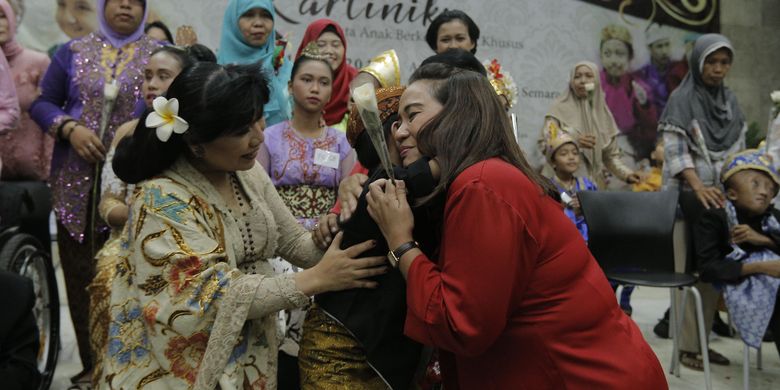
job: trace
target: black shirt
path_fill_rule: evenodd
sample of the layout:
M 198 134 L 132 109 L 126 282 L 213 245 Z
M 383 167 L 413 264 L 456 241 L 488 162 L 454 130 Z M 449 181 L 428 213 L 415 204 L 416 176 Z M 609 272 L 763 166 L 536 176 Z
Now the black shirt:
M 742 273 L 742 263 L 726 260 L 726 256 L 732 251 L 730 233 L 725 209 L 711 209 L 703 212 L 700 218 L 693 228 L 693 241 L 695 258 L 699 267 L 701 281 L 707 282 L 739 283 Z M 746 224 L 756 231 L 767 236 L 780 246 L 780 235 L 770 234 L 764 232 L 761 225 L 764 218 L 771 213 L 780 221 L 780 211 L 771 207 L 767 212 L 761 215 L 750 217 L 737 210 L 737 217 L 739 224 Z M 747 243 L 738 245 L 741 249 L 749 253 L 761 250 L 766 248 Z

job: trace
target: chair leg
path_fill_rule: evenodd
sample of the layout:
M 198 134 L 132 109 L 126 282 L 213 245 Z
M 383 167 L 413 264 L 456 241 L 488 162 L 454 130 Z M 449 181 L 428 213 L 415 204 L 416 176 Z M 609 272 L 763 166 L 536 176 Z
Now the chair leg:
M 743 361 L 743 386 L 744 390 L 749 390 L 749 376 L 750 354 L 750 348 L 748 345 L 743 343 L 743 356 L 744 354 Z
M 759 345 L 759 347 L 757 350 L 757 368 L 758 370 L 762 370 L 762 352 L 761 345 Z
M 622 284 L 618 284 L 615 291 L 616 298 L 617 300 L 619 306 L 622 293 L 624 287 Z
M 674 338 L 675 358 L 674 375 L 679 378 L 680 376 L 680 338 L 682 334 L 682 325 L 685 318 L 685 307 L 688 300 L 688 290 L 685 288 L 681 288 L 673 295 L 674 303 L 674 307 L 677 309 L 670 312 L 669 320 L 672 321 L 671 313 L 673 312 L 676 319 L 672 323 L 675 329 L 675 340 Z
M 711 390 L 712 386 L 711 384 L 710 369 L 708 350 L 708 341 L 706 335 L 704 324 L 704 320 L 702 302 L 701 296 L 697 288 L 692 286 L 688 289 L 693 293 L 695 301 L 699 339 L 704 369 L 705 382 L 707 390 Z
M 676 289 L 671 287 L 670 292 L 670 305 L 669 328 L 669 333 L 673 343 L 672 359 L 669 373 L 678 377 L 680 376 L 679 371 L 679 346 L 677 322 L 677 308 Z

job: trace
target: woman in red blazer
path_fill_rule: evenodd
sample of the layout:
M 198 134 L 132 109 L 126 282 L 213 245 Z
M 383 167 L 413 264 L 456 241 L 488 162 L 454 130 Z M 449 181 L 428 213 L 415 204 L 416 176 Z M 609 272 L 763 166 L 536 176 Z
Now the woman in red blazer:
M 393 250 L 387 255 L 407 280 L 407 315 L 404 332 L 411 338 L 440 350 L 445 389 L 668 389 L 662 367 L 636 325 L 620 310 L 611 288 L 574 225 L 565 217 L 553 186 L 532 170 L 513 138 L 510 123 L 498 99 L 484 76 L 437 63 L 418 68 L 400 102 L 400 120 L 395 133 L 402 154 L 415 149 L 437 160 L 442 171 L 437 188 L 431 197 L 446 196 L 440 253 L 434 262 L 416 247 L 412 233 L 414 220 L 404 193 L 404 182 L 377 181 L 370 186 L 369 210 Z

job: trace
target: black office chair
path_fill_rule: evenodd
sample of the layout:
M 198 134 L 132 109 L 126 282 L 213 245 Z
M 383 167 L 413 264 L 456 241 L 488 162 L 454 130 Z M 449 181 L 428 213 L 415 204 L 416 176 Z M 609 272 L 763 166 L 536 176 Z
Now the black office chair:
M 684 298 L 689 291 L 693 294 L 696 304 L 697 321 L 704 365 L 706 388 L 711 389 L 710 371 L 704 327 L 701 297 L 694 285 L 698 279 L 691 274 L 675 272 L 675 262 L 673 236 L 678 200 L 678 191 L 647 192 L 585 191 L 577 194 L 588 226 L 590 250 L 609 280 L 621 285 L 632 285 L 670 289 L 671 303 L 670 331 L 674 345 L 670 372 L 679 377 L 679 352 L 678 337 L 681 321 L 674 289 L 682 289 Z

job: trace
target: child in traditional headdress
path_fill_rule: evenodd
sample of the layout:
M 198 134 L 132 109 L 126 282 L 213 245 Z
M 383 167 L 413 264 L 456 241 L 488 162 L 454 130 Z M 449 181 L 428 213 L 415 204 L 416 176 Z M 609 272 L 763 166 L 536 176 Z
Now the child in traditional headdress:
M 565 133 L 556 131 L 554 127 L 549 135 L 548 146 L 546 156 L 548 161 L 555 173 L 551 179 L 560 192 L 565 214 L 572 220 L 584 239 L 588 241 L 588 229 L 578 200 L 577 193 L 583 191 L 597 190 L 597 186 L 585 176 L 576 176 L 575 174 L 580 168 L 580 150 L 575 140 Z
M 771 205 L 780 185 L 780 177 L 770 158 L 763 149 L 748 149 L 730 156 L 722 168 L 721 179 L 727 199 L 725 208 L 706 210 L 693 229 L 695 255 L 702 281 L 714 283 L 723 290 L 726 304 L 740 336 L 747 345 L 758 349 L 767 328 L 776 335 L 780 334 L 780 311 L 777 306 L 777 296 L 780 283 L 780 212 Z M 681 359 L 697 358 L 695 352 L 681 351 Z M 780 338 L 775 338 L 775 343 L 780 353 Z M 713 313 L 704 313 L 711 318 Z

